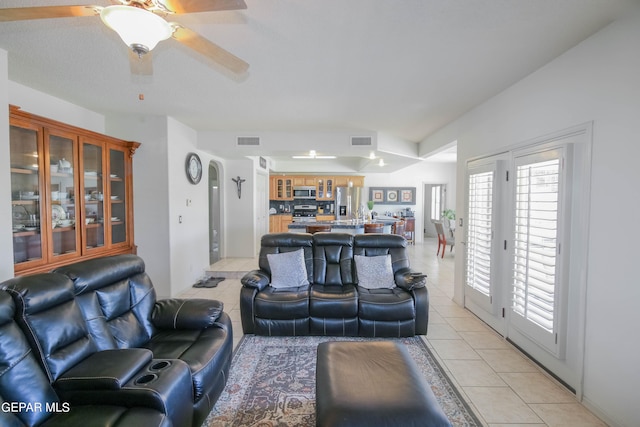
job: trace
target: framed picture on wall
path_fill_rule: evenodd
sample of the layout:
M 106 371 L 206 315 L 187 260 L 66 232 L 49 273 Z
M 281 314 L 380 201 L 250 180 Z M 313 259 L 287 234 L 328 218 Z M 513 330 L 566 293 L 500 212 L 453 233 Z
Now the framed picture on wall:
M 400 191 L 401 196 L 400 197 L 400 201 L 403 203 L 414 203 L 414 199 L 415 193 L 413 190 L 409 189 L 404 189 Z
M 370 187 L 369 196 L 369 200 L 371 200 L 375 203 L 385 205 L 416 205 L 416 187 Z

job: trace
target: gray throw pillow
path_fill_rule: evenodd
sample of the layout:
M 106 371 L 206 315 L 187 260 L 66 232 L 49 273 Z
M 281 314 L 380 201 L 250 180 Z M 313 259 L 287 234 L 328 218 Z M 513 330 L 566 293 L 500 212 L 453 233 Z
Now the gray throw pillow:
M 396 287 L 392 268 L 391 255 L 374 256 L 370 256 L 354 255 L 358 280 L 358 286 L 368 289 L 392 289 Z
M 271 272 L 271 281 L 270 285 L 274 288 L 286 288 L 302 286 L 309 284 L 305 262 L 303 248 L 295 251 L 275 254 L 266 254 Z

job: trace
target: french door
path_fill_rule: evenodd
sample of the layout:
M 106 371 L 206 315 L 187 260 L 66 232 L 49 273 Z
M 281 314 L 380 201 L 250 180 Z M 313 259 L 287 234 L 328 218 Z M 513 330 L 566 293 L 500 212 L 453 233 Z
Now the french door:
M 503 292 L 499 285 L 500 265 L 500 254 L 504 231 L 503 222 L 504 214 L 501 210 L 502 202 L 501 195 L 506 194 L 506 161 L 504 156 L 494 156 L 469 163 L 467 170 L 467 225 L 465 271 L 465 305 L 484 321 L 499 332 L 504 333 L 504 318 L 499 310 L 502 306 L 501 296 Z
M 502 154 L 468 161 L 466 169 L 466 207 L 464 275 L 464 303 L 467 308 L 502 335 L 527 353 L 580 395 L 582 370 L 584 365 L 580 349 L 584 346 L 586 298 L 586 280 L 584 268 L 588 261 L 588 219 L 590 184 L 591 126 L 586 124 L 526 145 L 518 146 Z

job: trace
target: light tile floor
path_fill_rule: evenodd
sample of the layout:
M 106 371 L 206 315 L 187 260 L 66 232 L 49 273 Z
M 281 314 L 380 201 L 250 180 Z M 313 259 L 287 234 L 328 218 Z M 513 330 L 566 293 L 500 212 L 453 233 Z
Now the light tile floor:
M 430 292 L 430 313 L 428 334 L 425 340 L 460 392 L 471 405 L 485 426 L 493 427 L 522 426 L 576 427 L 605 426 L 603 422 L 577 401 L 574 395 L 565 389 L 470 312 L 452 301 L 454 276 L 453 255 L 448 251 L 443 259 L 435 255 L 437 243 L 436 239 L 425 239 L 424 244 L 410 245 L 409 250 L 412 269 L 428 274 L 427 285 Z M 240 279 L 244 273 L 257 267 L 257 259 L 223 259 L 212 266 L 208 275 L 227 278 L 215 288 L 193 288 L 183 293 L 182 297 L 210 298 L 222 301 L 233 322 L 234 349 L 242 335 L 239 305 Z

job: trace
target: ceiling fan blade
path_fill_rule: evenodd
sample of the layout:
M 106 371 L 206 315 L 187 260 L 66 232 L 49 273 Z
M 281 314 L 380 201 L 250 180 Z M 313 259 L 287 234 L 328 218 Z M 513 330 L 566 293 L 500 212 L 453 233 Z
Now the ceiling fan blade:
M 157 2 L 162 4 L 169 10 L 176 14 L 213 11 L 236 10 L 248 8 L 244 0 L 156 0 Z
M 217 45 L 211 42 L 197 33 L 184 27 L 179 26 L 179 24 L 172 24 L 176 27 L 172 37 L 187 46 L 206 57 L 237 74 L 241 74 L 247 71 L 249 64 Z
M 86 16 L 92 16 L 97 15 L 102 8 L 101 6 L 87 5 L 81 5 L 79 6 L 52 6 L 34 7 L 14 8 L 0 9 L 0 22 L 41 19 Z
M 152 52 L 150 52 L 144 55 L 140 56 L 132 50 L 129 50 L 129 54 L 130 70 L 133 75 L 150 76 L 153 74 Z

